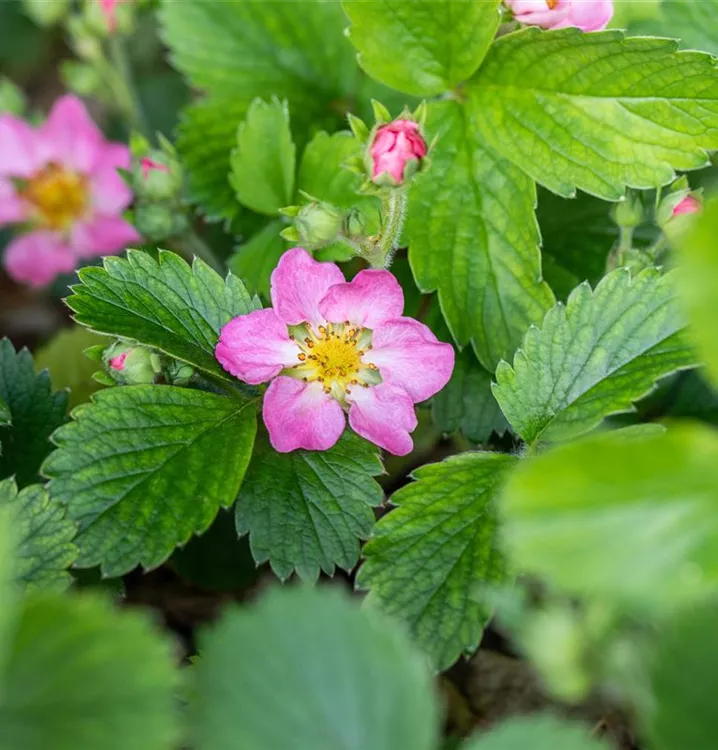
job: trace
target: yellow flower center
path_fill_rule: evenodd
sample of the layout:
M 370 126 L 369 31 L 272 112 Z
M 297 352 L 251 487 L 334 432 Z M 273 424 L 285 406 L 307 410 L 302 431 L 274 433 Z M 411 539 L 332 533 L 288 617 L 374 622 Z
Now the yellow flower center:
M 339 401 L 344 401 L 344 396 L 351 393 L 351 386 L 366 387 L 381 382 L 381 377 L 375 364 L 363 362 L 362 358 L 366 352 L 371 349 L 371 330 L 356 327 L 346 323 L 329 323 L 325 326 L 319 326 L 317 333 L 310 325 L 290 326 L 290 334 L 301 350 L 298 356 L 299 363 L 283 371 L 284 374 L 309 382 L 317 381 L 323 384 L 325 392 L 330 393 Z
M 33 207 L 36 221 L 48 229 L 56 230 L 67 229 L 73 221 L 82 216 L 86 210 L 88 199 L 86 181 L 83 176 L 55 163 L 51 163 L 30 179 L 20 195 Z
M 547 5 L 550 10 L 552 10 L 557 6 L 558 2 L 558 0 L 547 0 Z

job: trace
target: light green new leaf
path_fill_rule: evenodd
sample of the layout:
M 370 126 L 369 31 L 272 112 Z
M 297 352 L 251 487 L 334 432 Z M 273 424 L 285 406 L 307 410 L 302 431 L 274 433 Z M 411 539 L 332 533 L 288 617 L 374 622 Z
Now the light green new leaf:
M 73 293 L 67 301 L 78 322 L 99 332 L 128 338 L 158 349 L 207 373 L 227 380 L 231 379 L 215 359 L 214 352 L 220 329 L 233 317 L 250 312 L 256 305 L 238 278 L 230 274 L 225 281 L 203 261 L 196 259 L 191 267 L 174 253 L 160 250 L 158 261 L 142 251 L 129 251 L 126 258 L 109 257 L 104 260 L 104 267 L 89 267 L 78 272 L 82 283 L 73 287 Z
M 42 469 L 51 479 L 49 486 L 53 500 L 67 504 L 69 518 L 78 523 L 79 568 L 100 565 L 108 576 L 122 575 L 139 564 L 148 569 L 161 564 L 177 545 L 185 543 L 193 533 L 203 532 L 212 522 L 220 508 L 233 504 L 251 455 L 256 426 L 255 404 L 205 392 L 167 386 L 125 386 L 96 393 L 93 403 L 80 406 L 73 413 L 74 421 L 55 432 L 54 439 L 59 447 L 48 459 Z
M 239 201 L 254 211 L 272 216 L 277 216 L 279 209 L 289 205 L 293 199 L 296 158 L 296 151 L 292 138 L 288 108 L 286 103 L 275 99 L 269 103 L 257 98 L 249 108 L 246 119 L 240 124 L 237 133 L 237 148 L 232 152 L 230 181 Z
M 19 486 L 23 487 L 39 480 L 40 465 L 52 448 L 49 435 L 66 420 L 68 397 L 65 391 L 53 392 L 49 374 L 46 370 L 36 375 L 32 355 L 25 348 L 18 353 L 8 339 L 0 339 L 0 397 L 9 411 L 9 424 L 0 427 L 0 480 L 13 475 Z
M 438 744 L 438 713 L 429 670 L 397 624 L 359 606 L 338 589 L 299 587 L 273 590 L 252 609 L 233 609 L 204 637 L 201 649 L 202 657 L 194 669 L 195 687 L 194 725 L 198 750 L 276 750 L 281 747 L 293 750 L 430 750 Z
M 380 504 L 384 497 L 380 487 L 372 477 L 382 473 L 382 465 L 376 448 L 347 430 L 336 446 L 327 451 L 296 451 L 279 455 L 271 447 L 266 437 L 259 439 L 236 505 L 236 522 L 239 535 L 249 533 L 252 553 L 259 564 L 268 560 L 278 578 L 285 579 L 295 570 L 302 579 L 315 580 L 321 571 L 332 576 L 336 566 L 348 571 L 357 564 L 360 548 L 359 540 L 369 537 L 374 521 L 372 507 Z
M 559 302 L 546 316 L 541 329 L 532 326 L 515 356 L 513 368 L 504 361 L 497 367 L 494 394 L 510 424 L 526 442 L 567 440 L 593 429 L 606 416 L 632 409 L 633 403 L 650 392 L 657 380 L 679 369 L 696 365 L 695 355 L 682 332 L 684 322 L 677 305 L 673 273 L 663 276 L 657 269 L 646 269 L 633 278 L 626 269 L 619 269 L 605 276 L 593 292 L 586 282 L 573 290 L 565 306 Z
M 718 70 L 715 59 L 706 54 L 677 51 L 676 41 L 640 37 L 626 38 L 618 31 L 585 34 L 576 29 L 545 32 L 534 27 L 502 37 L 492 47 L 468 92 L 477 136 L 549 189 L 567 197 L 577 188 L 609 200 L 618 200 L 627 187 L 652 188 L 672 181 L 675 170 L 699 169 L 708 163 L 706 151 L 718 148 Z
M 441 308 L 453 336 L 461 346 L 472 339 L 478 357 L 483 366 L 492 371 L 501 359 L 511 356 L 529 325 L 540 321 L 554 300 L 551 290 L 541 279 L 538 229 L 534 212 L 536 200 L 535 184 L 523 172 L 490 150 L 477 138 L 465 107 L 454 101 L 430 103 L 428 127 L 431 136 L 438 134 L 439 139 L 429 172 L 419 176 L 411 190 L 406 235 L 410 241 L 409 258 L 418 286 L 427 293 L 438 289 Z
M 268 224 L 245 243 L 239 246 L 228 262 L 229 267 L 232 273 L 241 278 L 250 294 L 261 293 L 265 299 L 269 299 L 270 287 L 270 277 L 280 258 L 287 248 L 287 242 L 281 237 L 279 233 L 285 225 L 278 219 Z
M 477 361 L 472 351 L 466 350 L 457 354 L 454 370 L 450 381 L 431 401 L 432 416 L 437 427 L 444 432 L 449 433 L 459 430 L 472 442 L 479 443 L 487 441 L 494 432 L 502 436 L 507 428 L 506 420 L 491 390 L 492 377 Z
M 594 737 L 589 727 L 573 722 L 564 721 L 551 715 L 539 715 L 529 716 L 509 719 L 485 735 L 474 738 L 462 746 L 463 750 L 529 750 L 591 750 L 611 750 L 606 743 Z
M 77 548 L 72 542 L 77 530 L 76 525 L 65 517 L 66 513 L 64 506 L 51 500 L 45 487 L 41 485 L 32 485 L 19 492 L 13 479 L 0 480 L 0 506 L 10 508 L 16 543 L 15 578 L 28 589 L 38 588 L 62 590 L 70 584 L 71 578 L 67 570 L 77 557 Z
M 718 583 L 718 433 L 706 426 L 694 425 L 673 426 L 667 431 L 622 431 L 601 433 L 521 462 L 507 482 L 501 501 L 505 550 L 518 571 L 541 575 L 566 593 L 605 598 L 628 607 L 664 611 L 713 593 Z
M 718 384 L 718 199 L 713 199 L 706 204 L 704 215 L 698 218 L 694 227 L 677 242 L 683 268 L 679 279 L 681 283 L 681 300 L 688 313 L 690 324 L 689 333 L 697 344 L 701 357 L 708 364 L 708 372 L 714 384 Z
M 412 0 L 343 0 L 342 4 L 351 24 L 348 30 L 349 38 L 359 52 L 358 59 L 361 66 L 370 76 L 397 90 L 418 96 L 433 96 L 453 89 L 477 70 L 489 47 L 498 28 L 500 17 L 498 0 L 475 0 L 471 3 L 454 0 L 433 0 L 429 2 L 416 2 Z
M 129 611 L 119 612 L 107 601 L 86 596 L 64 596 L 45 594 L 32 597 L 25 601 L 3 678 L 6 688 L 0 699 L 0 747 L 5 750 L 76 750 L 81 747 L 108 750 L 172 750 L 178 741 L 175 691 L 178 683 L 171 645 L 160 637 L 143 615 Z
M 414 472 L 415 482 L 395 493 L 390 501 L 399 507 L 382 518 L 362 553 L 365 559 L 358 576 L 357 585 L 370 590 L 369 599 L 383 610 L 406 621 L 415 640 L 430 657 L 438 670 L 448 668 L 462 653 L 476 648 L 491 613 L 482 588 L 502 582 L 506 576 L 504 560 L 497 548 L 496 525 L 493 502 L 506 474 L 515 464 L 516 457 L 498 453 L 465 453 L 439 463 L 424 466 Z

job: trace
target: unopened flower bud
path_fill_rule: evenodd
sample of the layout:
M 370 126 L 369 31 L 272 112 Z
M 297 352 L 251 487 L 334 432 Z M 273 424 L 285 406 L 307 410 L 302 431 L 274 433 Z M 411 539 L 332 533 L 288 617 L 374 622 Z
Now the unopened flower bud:
M 295 226 L 299 235 L 299 240 L 303 246 L 313 249 L 324 247 L 335 241 L 342 230 L 344 218 L 344 212 L 328 203 L 320 201 L 313 201 L 301 208 L 295 219 Z
M 639 195 L 630 192 L 624 200 L 614 205 L 613 210 L 613 218 L 615 222 L 619 227 L 630 228 L 634 228 L 638 226 L 642 223 L 644 216 L 644 210 L 642 202 Z
M 176 236 L 186 231 L 188 224 L 186 216 L 173 206 L 165 203 L 148 203 L 138 205 L 135 211 L 135 225 L 137 229 L 148 241 L 155 242 Z
M 188 364 L 176 360 L 172 360 L 165 366 L 165 375 L 168 382 L 173 385 L 180 386 L 184 386 L 189 383 L 194 374 L 194 369 Z
M 344 233 L 349 237 L 353 238 L 362 236 L 365 234 L 366 226 L 366 220 L 362 212 L 357 208 L 352 208 L 347 214 L 344 221 Z
M 666 231 L 669 226 L 675 223 L 681 223 L 677 220 L 686 221 L 680 217 L 688 217 L 701 211 L 702 204 L 698 197 L 687 189 L 680 189 L 668 194 L 662 201 L 657 211 L 656 220 L 659 226 L 662 230 Z
M 413 120 L 400 118 L 378 128 L 370 144 L 367 156 L 367 160 L 372 182 L 381 187 L 403 186 L 420 167 L 427 153 L 428 149 L 419 124 Z
M 701 204 L 695 197 L 688 195 L 673 208 L 672 214 L 672 218 L 681 215 L 698 213 L 701 209 Z
M 140 198 L 152 201 L 162 201 L 180 197 L 183 185 L 183 171 L 177 158 L 173 155 L 157 149 L 153 149 L 139 157 L 134 164 L 132 186 L 136 195 Z
M 151 384 L 155 382 L 161 369 L 159 357 L 143 346 L 127 344 L 121 341 L 106 350 L 104 360 L 109 374 L 115 382 L 125 385 Z

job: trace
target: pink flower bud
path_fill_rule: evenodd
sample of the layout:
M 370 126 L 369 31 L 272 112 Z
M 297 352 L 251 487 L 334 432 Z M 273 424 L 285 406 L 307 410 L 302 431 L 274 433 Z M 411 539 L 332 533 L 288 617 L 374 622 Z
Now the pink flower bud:
M 419 124 L 415 121 L 403 119 L 397 119 L 391 123 L 383 126 L 377 130 L 370 148 L 371 173 L 373 183 L 380 185 L 402 185 L 416 170 L 427 153 L 427 145 L 421 133 Z
M 118 355 L 109 359 L 109 365 L 113 370 L 120 371 L 124 370 L 125 366 L 125 362 L 127 358 L 129 352 L 125 351 Z
M 140 165 L 143 179 L 147 180 L 153 170 L 158 170 L 164 172 L 169 172 L 169 166 L 157 162 L 148 157 L 143 157 L 140 161 Z
M 613 15 L 613 0 L 504 0 L 505 4 L 513 13 L 516 20 L 523 24 L 539 26 L 546 29 L 555 29 L 567 27 L 576 27 L 585 32 L 590 32 L 605 29 Z
M 672 217 L 675 217 L 681 215 L 698 213 L 701 209 L 701 205 L 699 201 L 692 196 L 688 195 L 673 208 Z
M 99 0 L 100 7 L 106 21 L 108 30 L 110 33 L 114 33 L 117 27 L 116 6 L 123 0 Z

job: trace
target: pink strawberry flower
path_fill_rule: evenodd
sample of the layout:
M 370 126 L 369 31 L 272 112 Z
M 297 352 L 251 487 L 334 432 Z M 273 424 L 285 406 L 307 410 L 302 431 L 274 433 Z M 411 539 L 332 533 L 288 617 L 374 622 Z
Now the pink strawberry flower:
M 11 114 L 0 115 L 0 224 L 21 224 L 23 232 L 6 247 L 3 263 L 11 278 L 35 286 L 43 286 L 51 282 L 58 274 L 72 272 L 80 259 L 116 253 L 141 239 L 133 226 L 122 218 L 122 213 L 132 201 L 132 193 L 118 173 L 117 168 L 130 168 L 130 151 L 125 145 L 106 141 L 78 98 L 68 95 L 57 100 L 45 123 L 37 129 Z
M 504 0 L 506 6 L 511 9 L 516 19 L 523 24 L 539 26 L 546 29 L 555 29 L 569 27 L 576 27 L 585 32 L 589 32 L 601 30 L 607 26 L 613 15 L 613 0 Z
M 688 195 L 675 206 L 672 211 L 672 217 L 689 214 L 694 214 L 700 212 L 701 208 L 701 204 L 695 197 Z
M 370 156 L 372 180 L 378 184 L 388 183 L 394 185 L 402 185 L 420 165 L 421 161 L 427 154 L 427 145 L 421 133 L 419 124 L 415 121 L 404 119 L 398 119 L 379 128 L 376 133 L 370 148 Z
M 272 307 L 234 318 L 221 331 L 215 357 L 228 372 L 249 384 L 270 383 L 264 398 L 263 415 L 273 447 L 281 453 L 298 449 L 327 450 L 337 442 L 346 426 L 345 411 L 353 431 L 395 455 L 406 455 L 414 448 L 410 434 L 417 425 L 414 405 L 436 394 L 449 380 L 455 363 L 453 346 L 439 342 L 426 325 L 402 315 L 404 304 L 402 289 L 393 275 L 385 270 L 363 270 L 347 283 L 336 264 L 317 262 L 302 248 L 293 248 L 283 255 L 271 278 Z

